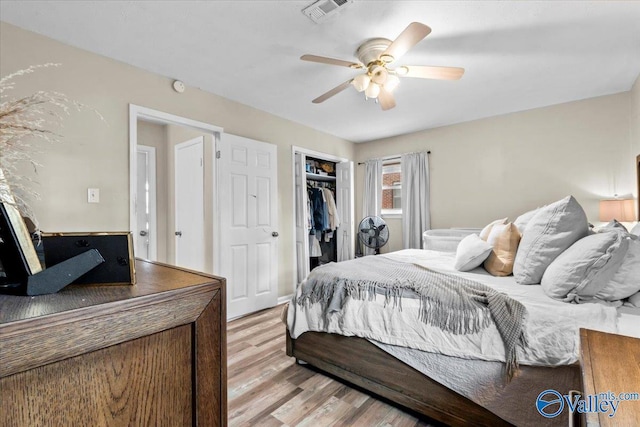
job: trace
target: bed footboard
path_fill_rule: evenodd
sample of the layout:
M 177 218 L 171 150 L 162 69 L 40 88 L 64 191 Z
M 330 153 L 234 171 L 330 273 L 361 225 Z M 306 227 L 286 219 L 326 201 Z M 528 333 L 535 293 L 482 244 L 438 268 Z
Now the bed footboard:
M 311 332 L 306 332 L 293 341 L 286 331 L 286 349 L 287 355 L 306 362 L 326 372 L 428 417 L 452 426 L 511 426 L 511 424 L 479 405 L 449 389 L 395 358 L 364 339 L 356 337 L 346 337 L 334 334 Z

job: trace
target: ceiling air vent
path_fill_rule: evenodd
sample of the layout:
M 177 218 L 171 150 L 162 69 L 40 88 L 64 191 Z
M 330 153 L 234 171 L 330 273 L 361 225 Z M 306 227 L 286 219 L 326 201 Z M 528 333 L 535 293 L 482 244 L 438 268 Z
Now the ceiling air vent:
M 320 23 L 326 20 L 330 17 L 353 1 L 354 0 L 320 0 L 302 10 L 303 13 L 316 23 Z

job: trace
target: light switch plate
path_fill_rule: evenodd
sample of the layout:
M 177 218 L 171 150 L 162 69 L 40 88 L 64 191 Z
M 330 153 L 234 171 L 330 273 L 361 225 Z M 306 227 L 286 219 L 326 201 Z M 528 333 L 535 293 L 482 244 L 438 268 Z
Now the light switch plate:
M 99 203 L 100 196 L 100 192 L 99 188 L 89 188 L 88 191 L 88 203 Z

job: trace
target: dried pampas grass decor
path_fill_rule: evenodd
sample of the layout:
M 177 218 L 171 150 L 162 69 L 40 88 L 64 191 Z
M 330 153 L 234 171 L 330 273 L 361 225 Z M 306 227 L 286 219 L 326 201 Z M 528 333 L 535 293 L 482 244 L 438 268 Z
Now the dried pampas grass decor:
M 30 163 L 36 172 L 40 165 L 34 158 L 34 154 L 41 152 L 41 143 L 48 144 L 58 143 L 62 137 L 50 130 L 62 127 L 64 117 L 69 116 L 72 110 L 79 111 L 88 107 L 69 99 L 63 93 L 44 91 L 39 91 L 31 95 L 19 98 L 12 98 L 6 93 L 15 88 L 15 79 L 34 72 L 39 69 L 60 66 L 60 64 L 48 63 L 28 67 L 0 79 L 0 201 L 16 205 L 22 216 L 30 218 L 37 226 L 38 222 L 35 215 L 28 203 L 29 200 L 39 199 L 39 194 L 34 189 L 35 183 L 32 179 L 20 175 L 18 171 L 21 164 Z M 96 110 L 90 109 L 103 121 L 103 118 Z

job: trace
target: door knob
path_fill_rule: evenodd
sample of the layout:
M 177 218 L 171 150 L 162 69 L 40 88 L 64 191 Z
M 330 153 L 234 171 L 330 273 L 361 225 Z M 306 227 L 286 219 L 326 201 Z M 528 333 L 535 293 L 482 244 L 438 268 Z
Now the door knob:
M 177 236 L 181 237 L 182 236 L 182 232 L 180 231 L 176 231 L 174 234 Z
M 279 233 L 275 231 L 270 234 L 274 237 L 278 237 L 279 235 Z
M 143 230 L 139 232 L 139 235 L 142 236 L 147 236 L 148 234 L 148 232 L 144 230 Z

